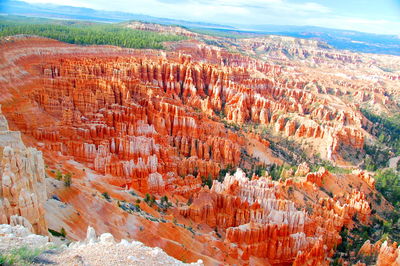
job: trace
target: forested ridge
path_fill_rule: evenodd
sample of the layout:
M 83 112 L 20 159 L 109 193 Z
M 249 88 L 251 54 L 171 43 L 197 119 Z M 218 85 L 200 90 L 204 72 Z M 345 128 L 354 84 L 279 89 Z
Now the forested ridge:
M 68 25 L 41 22 L 32 24 L 24 21 L 12 21 L 4 19 L 0 19 L 0 37 L 9 36 L 20 34 L 35 35 L 54 39 L 72 44 L 87 45 L 113 45 L 128 48 L 133 48 L 142 49 L 146 48 L 155 49 L 164 49 L 163 42 L 172 41 L 178 41 L 186 38 L 181 36 L 129 29 L 116 24 L 84 23 L 72 23 Z

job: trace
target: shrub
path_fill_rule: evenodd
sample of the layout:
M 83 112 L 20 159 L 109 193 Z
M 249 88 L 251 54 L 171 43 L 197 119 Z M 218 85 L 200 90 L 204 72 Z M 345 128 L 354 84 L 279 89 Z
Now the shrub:
M 191 226 L 187 227 L 187 229 L 188 230 L 193 234 L 195 234 L 195 232 Z
M 210 189 L 212 186 L 212 178 L 210 174 L 208 177 L 209 178 L 207 178 L 203 176 L 201 177 L 202 181 L 202 186 L 206 186 L 207 185 Z
M 375 177 L 377 190 L 381 192 L 384 197 L 394 206 L 397 207 L 400 203 L 400 174 L 391 169 L 386 169 L 388 170 L 381 170 L 376 173 Z
M 166 209 L 170 207 L 171 205 L 172 207 L 172 202 L 171 204 L 168 200 L 168 198 L 165 194 L 165 196 L 161 197 L 160 202 L 163 208 Z
M 145 198 L 143 200 L 151 207 L 153 206 L 156 201 L 155 197 L 153 196 L 155 195 L 151 195 L 148 193 L 146 193 Z
M 218 228 L 216 227 L 215 226 L 214 230 L 217 236 L 220 238 L 222 237 L 220 233 L 218 232 Z
M 198 177 L 197 176 L 199 172 L 199 171 L 198 167 L 194 167 L 193 172 L 194 173 L 192 173 L 194 177 Z
M 340 174 L 347 174 L 351 173 L 352 170 L 349 168 L 342 168 L 337 166 L 331 165 L 333 164 L 329 161 L 321 160 L 319 162 L 315 164 L 310 166 L 311 171 L 318 171 L 320 167 L 323 167 L 331 173 Z
M 398 114 L 393 116 L 386 116 L 378 115 L 373 113 L 369 110 L 365 109 L 361 109 L 362 114 L 369 120 L 374 123 L 374 127 L 371 131 L 378 139 L 382 143 L 392 148 L 397 153 L 400 149 L 400 117 Z
M 150 205 L 151 207 L 155 204 L 156 200 L 155 196 L 153 195 L 152 194 L 150 201 Z
M 232 166 L 233 165 L 228 164 L 225 168 L 221 169 L 219 173 L 218 178 L 217 178 L 219 182 L 223 182 L 226 175 L 228 172 L 230 175 L 234 174 L 235 170 Z
M 66 233 L 64 227 L 63 229 L 62 227 L 61 232 L 58 232 L 54 230 L 50 229 L 47 230 L 54 236 L 59 237 L 64 237 L 64 238 L 66 237 Z
M 103 192 L 102 195 L 107 201 L 110 201 L 111 199 L 108 193 L 109 192 Z
M 375 145 L 366 145 L 368 144 L 364 145 L 364 149 L 366 153 L 366 156 L 364 161 L 363 168 L 369 171 L 375 171 L 379 169 L 380 168 L 386 167 L 388 162 L 388 158 L 390 157 L 390 152 L 386 149 L 382 147 Z
M 282 165 L 273 164 L 267 168 L 269 173 L 269 174 L 273 180 L 277 180 L 279 179 L 284 168 L 284 166 Z
M 161 204 L 168 203 L 168 198 L 165 194 L 165 196 L 161 197 L 160 202 L 161 200 Z
M 61 172 L 62 171 L 57 170 L 56 173 L 56 179 L 58 180 L 62 180 L 63 176 Z
M 29 265 L 33 263 L 35 258 L 40 255 L 43 251 L 43 249 L 35 248 L 30 248 L 26 246 L 25 246 L 11 250 L 8 254 L 0 254 L 0 265 Z
M 191 196 L 188 200 L 187 205 L 190 206 L 192 204 L 193 200 L 193 199 Z
M 147 194 L 146 192 L 145 197 L 143 200 L 147 203 L 149 203 L 151 198 L 150 194 L 148 192 Z
M 375 202 L 379 205 L 381 204 L 382 198 L 381 194 L 377 193 L 379 194 L 376 194 Z
M 256 165 L 253 171 L 257 176 L 265 176 L 265 175 L 267 171 L 267 167 L 260 165 Z
M 65 174 L 63 180 L 64 180 L 64 184 L 66 187 L 70 187 L 72 183 L 71 175 L 72 174 L 69 173 Z
M 65 238 L 67 234 L 65 229 L 62 227 L 60 233 L 64 238 Z

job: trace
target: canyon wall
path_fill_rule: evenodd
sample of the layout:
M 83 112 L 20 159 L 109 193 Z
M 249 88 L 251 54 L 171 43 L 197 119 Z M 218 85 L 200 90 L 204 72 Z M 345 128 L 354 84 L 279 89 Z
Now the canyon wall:
M 223 177 L 222 172 L 240 167 L 249 171 L 263 163 L 283 162 L 272 149 L 289 139 L 293 149 L 300 147 L 310 154 L 335 162 L 346 162 L 347 150 L 362 154 L 365 141 L 371 137 L 365 129 L 367 123 L 355 103 L 345 99 L 354 97 L 369 101 L 373 94 L 376 101 L 387 102 L 386 90 L 378 88 L 380 83 L 372 83 L 364 88 L 366 82 L 341 76 L 325 79 L 324 69 L 305 69 L 259 60 L 193 41 L 178 42 L 171 51 L 136 50 L 105 46 L 86 47 L 70 45 L 37 37 L 14 37 L 7 41 L 2 40 L 0 72 L 1 102 L 11 129 L 20 131 L 26 145 L 32 145 L 43 152 L 51 181 L 51 193 L 55 195 L 49 209 L 65 204 L 65 210 L 50 216 L 68 229 L 69 238 L 81 239 L 88 225 L 94 225 L 99 232 L 110 232 L 117 238 L 132 238 L 161 247 L 177 258 L 194 260 L 202 257 L 206 263 L 271 264 L 317 265 L 328 264 L 336 246 L 341 242 L 340 230 L 353 227 L 355 217 L 363 224 L 369 224 L 371 212 L 368 195 L 376 191 L 373 178 L 366 172 L 356 171 L 349 174 L 332 174 L 324 168 L 314 171 L 305 163 L 296 170 L 286 170 L 281 180 L 273 180 L 269 174 L 248 176 L 241 170 Z M 38 233 L 46 232 L 41 205 L 45 199 L 45 190 L 39 188 L 44 182 L 44 166 L 39 151 L 25 147 L 18 132 L 8 130 L 4 118 L 0 117 L 5 147 L 2 151 L 2 221 L 12 223 L 11 215 L 23 215 Z M 72 185 L 67 188 L 54 179 L 56 170 L 72 174 Z M 336 60 L 357 65 L 359 60 L 338 55 Z M 171 205 L 167 208 L 161 205 L 161 196 L 168 196 Z M 148 192 L 154 197 L 154 203 L 144 201 Z
M 333 249 L 341 242 L 340 232 L 343 226 L 352 225 L 352 218 L 356 213 L 361 220 L 367 224 L 371 210 L 364 194 L 354 190 L 344 198 L 344 203 L 331 198 L 321 198 L 313 207 L 312 214 L 300 209 L 295 201 L 285 199 L 284 190 L 292 187 L 289 193 L 294 193 L 294 186 L 301 190 L 311 185 L 316 184 L 322 187 L 322 179 L 329 178 L 329 173 L 323 169 L 316 173 L 308 173 L 303 181 L 293 183 L 291 179 L 284 182 L 272 181 L 270 177 L 254 177 L 250 180 L 239 168 L 234 175 L 227 174 L 223 182 L 215 181 L 211 190 L 203 189 L 191 205 L 180 209 L 180 214 L 199 224 L 204 223 L 220 232 L 225 232 L 225 241 L 234 245 L 238 249 L 232 249 L 232 256 L 238 256 L 245 261 L 251 256 L 266 258 L 272 264 L 285 262 L 303 266 L 308 263 L 327 264 L 326 258 L 333 253 Z
M 20 132 L 12 131 L 9 130 L 7 121 L 2 113 L 0 108 L 0 210 L 0 224 L 22 225 L 26 227 L 32 232 L 39 234 L 47 235 L 47 225 L 44 216 L 44 209 L 43 205 L 47 198 L 45 181 L 44 162 L 42 157 L 42 153 L 34 148 L 26 148 L 21 139 Z

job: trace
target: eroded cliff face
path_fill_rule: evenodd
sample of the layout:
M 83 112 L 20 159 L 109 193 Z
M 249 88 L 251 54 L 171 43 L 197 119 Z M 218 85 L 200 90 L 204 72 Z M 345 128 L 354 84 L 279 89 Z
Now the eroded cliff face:
M 360 249 L 359 255 L 368 256 L 377 256 L 376 266 L 400 265 L 400 249 L 395 241 L 393 244 L 385 240 L 382 244 L 382 241 L 379 241 L 374 244 L 367 240 Z
M 144 176 L 156 172 L 163 174 L 178 171 L 163 167 L 168 157 L 196 157 L 201 160 L 194 166 L 200 169 L 200 176 L 216 175 L 218 167 L 213 163 L 238 165 L 240 160 L 240 146 L 246 142 L 238 133 L 226 129 L 221 122 L 242 126 L 253 124 L 260 125 L 260 130 L 269 129 L 272 136 L 283 136 L 325 159 L 341 161 L 346 150 L 362 153 L 366 133 L 362 127 L 362 115 L 325 91 L 314 81 L 289 78 L 291 74 L 283 71 L 281 67 L 209 47 L 193 42 L 188 42 L 175 47 L 178 52 L 163 53 L 147 51 L 143 53 L 129 50 L 105 50 L 101 57 L 87 55 L 88 51 L 74 47 L 64 49 L 62 58 L 50 57 L 44 61 L 36 55 L 42 51 L 29 49 L 27 53 L 34 53 L 23 58 L 30 61 L 29 72 L 36 77 L 25 86 L 31 106 L 39 109 L 49 120 L 30 121 L 23 112 L 11 115 L 12 124 L 43 142 L 51 142 L 51 148 L 73 156 L 94 165 L 94 169 L 103 173 L 132 175 L 140 168 Z M 6 49 L 7 60 L 14 60 L 10 50 Z M 144 181 L 136 180 L 131 186 L 140 186 Z M 181 174 L 186 175 L 191 172 L 183 169 Z M 138 145 L 144 150 L 139 152 Z M 79 52 L 86 56 L 78 56 Z
M 345 63 L 358 63 L 362 62 L 361 57 L 353 53 L 335 50 L 332 47 L 325 43 L 320 41 L 307 39 L 300 39 L 292 37 L 271 35 L 269 36 L 239 40 L 240 44 L 248 50 L 248 51 L 257 52 L 265 57 L 279 59 L 281 60 L 294 59 L 306 60 L 312 62 L 319 63 L 328 61 L 337 61 Z
M 0 206 L 0 224 L 22 225 L 26 227 L 34 233 L 47 235 L 47 224 L 44 218 L 44 203 L 47 198 L 45 180 L 45 175 L 44 162 L 42 157 L 42 153 L 34 148 L 26 148 L 21 139 L 20 132 L 12 131 L 9 130 L 7 121 L 1 111 L 0 105 Z
M 334 252 L 333 248 L 341 242 L 340 231 L 344 226 L 351 226 L 353 217 L 356 213 L 364 223 L 368 223 L 371 210 L 363 192 L 353 191 L 345 195 L 341 199 L 337 198 L 322 197 L 312 202 L 312 211 L 306 212 L 307 203 L 300 203 L 293 195 L 302 191 L 306 191 L 308 187 L 322 186 L 322 180 L 329 178 L 336 178 L 323 169 L 316 173 L 309 173 L 297 182 L 290 179 L 284 182 L 272 181 L 269 176 L 248 178 L 240 168 L 234 175 L 227 175 L 222 183 L 215 180 L 211 190 L 203 189 L 189 207 L 180 208 L 180 214 L 191 219 L 196 223 L 204 223 L 225 234 L 225 242 L 230 243 L 233 248 L 230 255 L 246 260 L 251 256 L 266 258 L 271 264 L 287 262 L 302 265 L 315 263 L 320 264 L 329 264 L 326 258 Z
M 50 228 L 58 230 L 65 228 L 71 239 L 84 239 L 87 226 L 94 226 L 98 232 L 110 232 L 117 238 L 137 239 L 149 245 L 162 247 L 169 254 L 181 260 L 196 261 L 200 258 L 207 264 L 225 263 L 232 264 L 328 264 L 336 246 L 341 242 L 340 230 L 353 227 L 355 216 L 362 224 L 368 224 L 371 215 L 370 194 L 376 193 L 374 179 L 366 172 L 358 171 L 344 175 L 333 174 L 322 168 L 313 173 L 306 163 L 284 173 L 285 180 L 273 181 L 270 175 L 248 177 L 240 170 L 221 179 L 221 169 L 242 167 L 247 170 L 258 164 L 283 163 L 269 148 L 283 139 L 288 139 L 312 154 L 344 164 L 347 150 L 362 153 L 365 139 L 370 137 L 363 117 L 354 104 L 342 96 L 357 95 L 364 83 L 341 77 L 335 79 L 316 79 L 315 75 L 300 68 L 282 66 L 207 46 L 197 41 L 186 41 L 171 45 L 172 51 L 135 50 L 112 47 L 82 47 L 69 45 L 46 39 L 21 37 L 2 42 L 0 71 L 2 75 L 0 101 L 12 129 L 21 130 L 24 142 L 41 150 L 48 166 L 48 193 L 53 198 L 45 204 Z M 28 149 L 25 158 L 34 158 L 32 165 L 42 174 L 43 166 L 37 151 Z M 72 184 L 69 188 L 55 178 L 57 172 L 72 174 Z M 9 149 L 3 154 L 4 162 L 13 162 L 16 152 Z M 154 203 L 144 201 L 146 192 L 155 196 Z M 161 204 L 161 195 L 171 199 L 167 208 Z M 39 172 L 27 175 L 40 183 Z M 386 97 L 383 89 L 375 93 L 380 100 Z M 390 85 L 393 80 L 383 77 Z M 209 181 L 211 188 L 204 186 Z

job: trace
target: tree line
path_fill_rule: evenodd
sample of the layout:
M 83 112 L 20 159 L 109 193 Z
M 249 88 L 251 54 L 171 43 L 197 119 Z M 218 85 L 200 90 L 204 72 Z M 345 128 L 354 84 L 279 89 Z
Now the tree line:
M 163 49 L 164 47 L 162 43 L 169 41 L 178 41 L 186 38 L 184 37 L 175 35 L 158 33 L 146 31 L 130 29 L 118 25 L 108 24 L 81 24 L 63 25 L 49 24 L 51 23 L 39 24 L 20 23 L 3 20 L 5 21 L 0 21 L 0 37 L 16 35 L 20 34 L 33 35 L 55 39 L 67 43 L 83 45 L 113 45 L 128 48 L 145 49 L 143 48 L 158 49 Z

